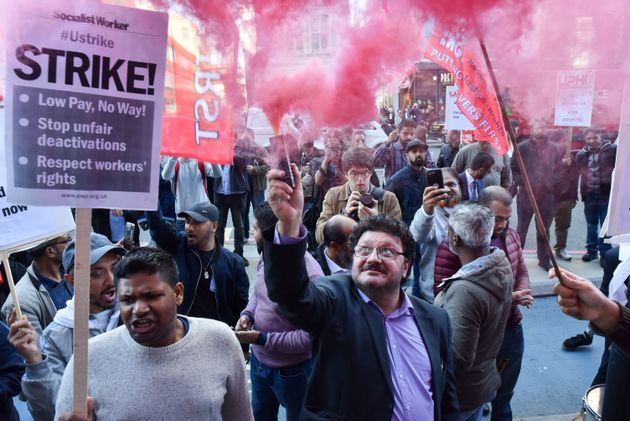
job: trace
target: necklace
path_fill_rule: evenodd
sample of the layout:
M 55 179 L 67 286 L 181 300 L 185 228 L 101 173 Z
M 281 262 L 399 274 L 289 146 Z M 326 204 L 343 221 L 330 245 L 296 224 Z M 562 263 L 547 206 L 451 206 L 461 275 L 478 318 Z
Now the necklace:
M 200 255 L 201 262 L 202 260 L 203 274 L 205 280 L 206 280 L 210 279 L 210 275 L 208 270 L 211 264 L 213 258 L 217 250 L 216 246 L 206 265 L 203 261 L 203 257 L 202 259 Z

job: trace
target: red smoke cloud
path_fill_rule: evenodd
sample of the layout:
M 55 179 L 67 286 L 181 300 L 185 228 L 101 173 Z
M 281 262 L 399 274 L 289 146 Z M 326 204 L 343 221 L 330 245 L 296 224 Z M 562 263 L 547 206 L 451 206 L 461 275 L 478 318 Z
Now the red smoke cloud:
M 248 61 L 248 98 L 250 105 L 261 105 L 276 127 L 283 114 L 292 110 L 309 113 L 315 123 L 334 126 L 359 123 L 374 118 L 376 114 L 374 91 L 391 80 L 399 83 L 420 58 L 424 46 L 423 25 L 433 19 L 452 27 L 466 28 L 472 34 L 480 33 L 485 41 L 502 88 L 509 88 L 510 105 L 526 117 L 554 116 L 556 71 L 582 67 L 597 70 L 595 115 L 607 124 L 618 118 L 620 93 L 630 67 L 626 46 L 630 38 L 623 22 L 628 18 L 628 0 L 603 0 L 594 5 L 588 0 L 453 0 L 446 2 L 431 0 L 367 0 L 358 22 L 351 26 L 349 20 L 351 6 L 347 0 L 327 0 L 316 2 L 305 0 L 252 0 L 244 5 L 237 0 L 223 1 L 182 0 L 184 5 L 194 11 L 201 21 L 212 15 L 210 30 L 231 34 L 234 29 L 233 21 L 240 7 L 251 7 L 255 10 L 256 52 Z M 315 59 L 298 67 L 282 68 L 283 48 L 290 48 L 303 29 L 302 24 L 314 16 L 317 10 L 327 10 L 330 19 L 335 19 L 333 28 L 338 37 L 337 54 L 332 62 Z M 217 17 L 225 18 L 225 23 L 217 22 Z

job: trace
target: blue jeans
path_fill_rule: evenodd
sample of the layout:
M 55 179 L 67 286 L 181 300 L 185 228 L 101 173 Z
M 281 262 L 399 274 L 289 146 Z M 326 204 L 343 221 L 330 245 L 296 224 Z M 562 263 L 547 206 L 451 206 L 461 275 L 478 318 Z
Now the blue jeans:
M 464 411 L 460 411 L 460 412 L 457 419 L 459 421 L 482 421 L 483 409 L 484 404 L 479 407 L 471 410 Z
M 596 200 L 592 201 L 588 200 L 584 202 L 584 212 L 587 224 L 587 231 L 586 248 L 589 253 L 597 254 L 598 250 L 601 257 L 608 250 L 611 248 L 611 244 L 605 244 L 602 238 L 599 237 L 599 229 L 607 214 L 608 203 L 602 200 Z
M 492 420 L 512 420 L 512 414 L 510 402 L 520 373 L 524 349 L 523 327 L 519 324 L 517 327 L 506 326 L 503 343 L 500 351 L 497 357 L 497 361 L 501 362 L 507 360 L 506 364 L 501 372 L 501 385 L 497 391 L 496 396 L 492 401 Z
M 259 362 L 252 352 L 250 362 L 250 368 L 252 391 L 252 405 L 255 421 L 277 421 L 280 403 L 286 409 L 287 421 L 294 421 L 298 420 L 302 407 L 309 376 L 312 368 L 312 359 L 293 366 L 280 368 L 270 368 Z

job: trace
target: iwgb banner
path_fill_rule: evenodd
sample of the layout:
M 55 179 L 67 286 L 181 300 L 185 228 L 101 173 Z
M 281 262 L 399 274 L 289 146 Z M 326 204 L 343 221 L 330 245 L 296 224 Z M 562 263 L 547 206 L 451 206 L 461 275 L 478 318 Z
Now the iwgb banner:
M 212 163 L 231 163 L 233 158 L 234 135 L 233 130 L 239 97 L 236 81 L 237 70 L 236 63 L 238 39 L 229 35 L 232 31 L 226 31 L 222 37 L 208 33 L 201 33 L 192 20 L 182 17 L 170 16 L 165 84 L 162 140 L 161 155 L 188 157 Z
M 474 126 L 474 137 L 478 140 L 490 142 L 501 156 L 508 151 L 509 147 L 505 129 L 493 86 L 489 81 L 489 77 L 481 53 L 479 45 L 471 41 L 466 43 L 461 33 L 455 33 L 436 24 L 428 39 L 428 46 L 424 53 L 425 57 L 451 73 L 458 88 L 458 92 L 455 101 L 456 105 L 466 117 Z

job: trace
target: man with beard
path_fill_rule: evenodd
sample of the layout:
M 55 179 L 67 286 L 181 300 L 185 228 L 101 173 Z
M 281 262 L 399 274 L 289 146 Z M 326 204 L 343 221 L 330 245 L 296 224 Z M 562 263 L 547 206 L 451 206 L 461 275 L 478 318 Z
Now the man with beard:
M 387 190 L 395 194 L 401 207 L 403 221 L 409 226 L 411 223 L 416 212 L 422 205 L 422 201 L 423 193 L 427 185 L 427 180 L 425 167 L 427 158 L 428 146 L 426 143 L 419 140 L 413 140 L 407 144 L 406 150 L 406 154 L 408 165 L 392 176 L 389 180 L 386 186 Z M 413 285 L 418 285 L 420 278 L 420 245 L 416 242 L 413 269 Z
M 404 119 L 398 124 L 397 129 L 390 133 L 386 142 L 373 151 L 373 155 L 374 165 L 379 166 L 384 166 L 384 179 L 386 183 L 392 175 L 404 168 L 407 164 L 405 154 L 406 147 L 409 142 L 414 139 L 415 131 L 417 124 L 412 120 Z
M 358 221 L 370 216 L 380 214 L 387 214 L 397 218 L 401 217 L 400 207 L 395 195 L 390 192 L 374 186 L 369 182 L 373 171 L 374 164 L 369 149 L 357 147 L 347 150 L 342 157 L 342 165 L 348 181 L 343 185 L 332 188 L 327 192 L 322 205 L 322 211 L 316 223 L 316 240 L 321 244 L 323 240 L 323 231 L 325 223 L 334 215 L 341 214 Z
M 208 201 L 194 204 L 187 211 L 181 212 L 177 215 L 186 219 L 185 233 L 177 233 L 162 216 L 160 211 L 148 212 L 147 217 L 152 238 L 158 246 L 172 255 L 177 263 L 180 279 L 187 291 L 177 310 L 182 314 L 195 317 L 209 318 L 222 321 L 230 326 L 234 326 L 248 301 L 249 281 L 242 259 L 236 254 L 221 246 L 216 238 L 219 216 L 218 208 Z
M 177 315 L 177 307 L 183 302 L 184 288 L 179 278 L 175 261 L 169 254 L 159 249 L 140 247 L 132 251 L 114 267 L 115 283 L 118 291 L 121 317 L 124 325 L 90 340 L 88 352 L 89 369 L 87 375 L 88 392 L 87 417 L 67 413 L 72 410 L 73 369 L 74 359 L 70 360 L 61 382 L 56 408 L 58 420 L 141 420 L 160 419 L 164 420 L 249 421 L 253 419 L 248 397 L 245 365 L 233 332 L 224 324 L 216 321 Z
M 409 270 L 414 256 L 414 242 L 405 223 L 388 215 L 381 214 L 364 218 L 356 225 L 350 238 L 350 249 L 354 250 L 352 273 L 323 278 L 315 285 L 309 281 L 305 266 L 306 230 L 301 224 L 303 201 L 300 176 L 295 164 L 292 170 L 296 180 L 294 188 L 281 181 L 282 171 L 272 169 L 268 175 L 269 186 L 268 195 L 270 205 L 279 220 L 275 226 L 263 232 L 264 245 L 265 279 L 270 299 L 278 304 L 281 311 L 292 323 L 310 333 L 316 342 L 314 363 L 301 414 L 301 419 L 374 420 L 411 419 L 415 420 L 432 419 L 436 420 L 455 419 L 458 410 L 452 374 L 449 322 L 445 312 L 413 297 L 408 297 L 400 287 Z
M 454 206 L 461 200 L 461 190 L 458 175 L 453 168 L 442 168 L 443 182 L 443 188 L 434 185 L 428 186 L 424 189 L 422 205 L 415 214 L 409 229 L 420 247 L 421 258 L 419 263 L 420 277 L 419 282 L 412 285 L 412 294 L 433 303 L 434 297 L 433 289 L 434 279 L 434 267 L 437 250 L 442 241 L 446 239 L 449 215 L 452 211 Z
M 498 248 L 490 246 L 494 223 L 494 214 L 490 208 L 473 203 L 466 203 L 455 207 L 449 219 L 447 232 L 449 249 L 460 258 L 462 266 L 452 277 L 445 279 L 441 291 L 435 299 L 435 305 L 446 309 L 452 322 L 452 338 L 458 401 L 460 405 L 459 419 L 481 421 L 483 404 L 493 399 L 501 382 L 497 364 L 497 358 L 503 340 L 506 321 L 510 311 L 512 294 L 512 276 L 510 264 L 504 252 Z
M 357 221 L 342 215 L 336 215 L 326 222 L 323 232 L 324 241 L 316 250 L 314 256 L 326 276 L 350 272 L 351 263 L 352 259 L 348 244 L 349 237 Z
M 258 265 L 254 289 L 251 299 L 243 312 L 235 328 L 237 338 L 241 344 L 252 345 L 251 363 L 252 406 L 255 419 L 260 420 L 277 419 L 279 404 L 286 408 L 288 421 L 298 421 L 312 365 L 311 341 L 308 333 L 294 326 L 280 312 L 278 306 L 269 299 L 265 282 L 264 262 L 261 258 Z M 254 208 L 254 237 L 259 253 L 263 252 L 262 232 L 274 226 L 278 220 L 266 201 Z M 324 274 L 311 254 L 306 252 L 304 256 L 309 280 L 314 281 Z
M 26 316 L 39 336 L 44 328 L 51 323 L 57 310 L 65 307 L 67 301 L 73 296 L 73 287 L 63 279 L 60 270 L 62 262 L 62 252 L 71 239 L 68 234 L 56 237 L 33 248 L 29 252 L 33 259 L 32 263 L 28 266 L 26 274 L 16 283 L 16 293 L 22 314 Z M 13 310 L 13 300 L 10 294 L 1 309 L 3 319 L 8 323 Z
M 437 161 L 437 167 L 442 168 L 451 166 L 456 156 L 460 149 L 460 141 L 461 135 L 459 130 L 450 130 L 447 139 L 447 143 L 441 147 L 439 155 Z
M 493 146 L 489 142 L 483 141 L 478 141 L 461 147 L 452 162 L 452 166 L 458 173 L 462 173 L 465 169 L 470 167 L 473 159 L 478 153 L 483 152 L 489 153 L 495 161 L 491 169 L 485 176 L 483 180 L 486 186 L 495 185 L 499 185 L 509 190 L 512 186 L 512 175 L 516 164 L 511 162 L 507 153 L 501 157 Z
M 23 320 L 15 321 L 15 312 L 10 330 L 9 341 L 24 358 L 26 371 L 22 381 L 22 391 L 27 400 L 28 408 L 34 419 L 40 421 L 53 421 L 55 413 L 55 402 L 64 371 L 73 353 L 74 309 L 74 297 L 65 307 L 57 312 L 52 323 L 44 330 L 40 341 L 39 336 L 29 321 L 23 316 Z M 120 312 L 116 297 L 113 274 L 113 267 L 125 253 L 125 249 L 111 243 L 108 238 L 100 234 L 91 233 L 90 244 L 90 278 L 88 335 L 93 337 L 118 327 Z M 66 281 L 74 285 L 75 241 L 71 241 L 64 250 L 62 258 Z
M 510 403 L 520 373 L 524 347 L 523 329 L 521 324 L 522 316 L 518 306 L 531 306 L 534 300 L 531 294 L 530 281 L 518 235 L 515 230 L 508 226 L 512 213 L 512 196 L 508 191 L 499 186 L 489 186 L 481 192 L 478 203 L 491 209 L 496 217 L 490 245 L 503 250 L 511 264 L 513 285 L 511 310 L 505 328 L 504 339 L 496 361 L 500 370 L 501 384 L 492 403 L 492 420 L 499 420 L 512 419 L 512 415 Z M 462 267 L 459 257 L 449 250 L 448 243 L 444 241 L 440 246 L 436 257 L 435 270 L 435 283 L 436 287 L 441 284 L 443 280 L 452 276 Z

